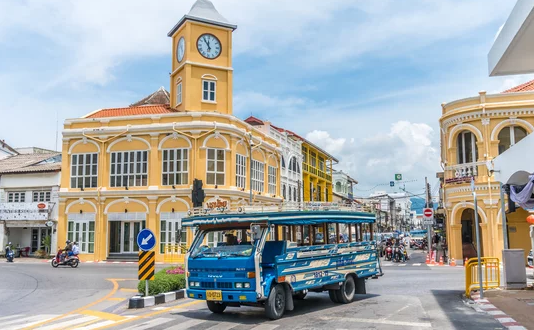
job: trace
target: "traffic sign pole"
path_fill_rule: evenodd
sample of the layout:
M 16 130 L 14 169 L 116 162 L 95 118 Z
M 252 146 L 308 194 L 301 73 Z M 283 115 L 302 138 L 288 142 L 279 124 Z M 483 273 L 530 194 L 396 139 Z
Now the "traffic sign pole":
M 145 296 L 148 296 L 149 288 L 149 280 L 154 280 L 155 266 L 155 252 L 151 250 L 155 247 L 156 243 L 156 239 L 154 233 L 149 229 L 144 229 L 139 232 L 136 240 L 139 248 L 138 275 L 138 280 L 145 280 Z

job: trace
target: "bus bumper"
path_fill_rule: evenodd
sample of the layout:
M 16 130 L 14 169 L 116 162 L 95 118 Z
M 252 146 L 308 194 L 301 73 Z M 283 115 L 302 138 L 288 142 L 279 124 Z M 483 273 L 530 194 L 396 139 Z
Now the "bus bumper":
M 237 303 L 244 302 L 255 303 L 258 301 L 257 296 L 255 291 L 226 291 L 222 290 L 222 300 L 213 300 L 218 302 Z M 206 300 L 206 290 L 198 289 L 186 289 L 186 295 L 188 298 L 200 300 Z

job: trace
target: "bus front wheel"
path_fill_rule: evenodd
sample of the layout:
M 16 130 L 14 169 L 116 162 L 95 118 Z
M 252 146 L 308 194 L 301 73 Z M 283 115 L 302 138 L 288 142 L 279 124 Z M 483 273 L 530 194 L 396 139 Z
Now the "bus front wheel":
M 265 312 L 267 317 L 273 320 L 279 319 L 283 316 L 285 309 L 286 301 L 285 290 L 281 284 L 277 284 L 272 287 L 268 298 L 265 304 Z
M 219 314 L 223 313 L 227 306 L 225 303 L 219 303 L 212 301 L 207 301 L 207 305 L 210 311 L 214 313 Z

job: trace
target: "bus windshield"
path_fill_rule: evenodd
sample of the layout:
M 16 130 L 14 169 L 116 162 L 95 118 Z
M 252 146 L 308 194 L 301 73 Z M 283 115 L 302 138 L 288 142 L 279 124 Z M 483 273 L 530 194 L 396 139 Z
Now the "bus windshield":
M 199 236 L 195 243 L 191 248 L 191 258 L 200 258 L 204 257 L 211 258 L 236 257 L 250 257 L 254 249 L 254 245 L 251 243 L 250 236 L 250 230 L 226 230 L 222 231 L 218 230 L 206 230 L 198 234 Z

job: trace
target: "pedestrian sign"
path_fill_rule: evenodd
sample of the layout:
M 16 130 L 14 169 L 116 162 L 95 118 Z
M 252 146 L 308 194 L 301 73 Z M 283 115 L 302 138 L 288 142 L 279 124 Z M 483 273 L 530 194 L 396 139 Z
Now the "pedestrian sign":
M 398 181 L 402 180 L 402 174 L 395 174 L 395 180 Z
M 153 249 L 156 244 L 156 239 L 154 233 L 149 229 L 142 229 L 137 236 L 137 243 L 139 247 L 142 251 L 149 251 Z
M 139 251 L 138 274 L 138 280 L 154 280 L 155 268 L 155 251 Z
M 390 181 L 390 187 L 394 187 L 395 183 L 394 181 Z

